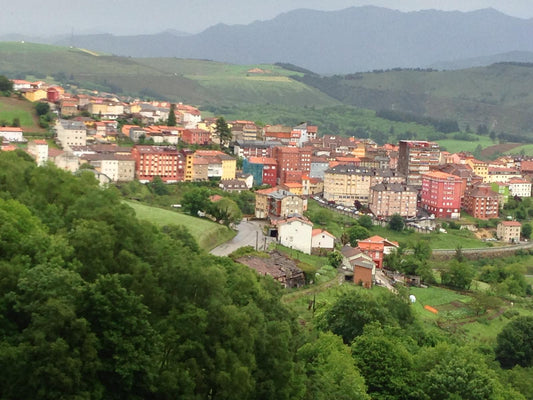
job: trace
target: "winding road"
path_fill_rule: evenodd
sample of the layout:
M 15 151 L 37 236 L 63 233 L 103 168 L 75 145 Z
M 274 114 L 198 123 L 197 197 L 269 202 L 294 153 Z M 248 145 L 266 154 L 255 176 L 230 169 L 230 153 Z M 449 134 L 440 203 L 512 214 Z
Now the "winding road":
M 251 246 L 260 250 L 267 248 L 269 244 L 275 240 L 275 238 L 268 237 L 263 234 L 263 228 L 266 224 L 265 221 L 243 221 L 237 225 L 238 234 L 232 239 L 211 250 L 210 253 L 217 256 L 226 256 L 241 247 L 247 246 Z

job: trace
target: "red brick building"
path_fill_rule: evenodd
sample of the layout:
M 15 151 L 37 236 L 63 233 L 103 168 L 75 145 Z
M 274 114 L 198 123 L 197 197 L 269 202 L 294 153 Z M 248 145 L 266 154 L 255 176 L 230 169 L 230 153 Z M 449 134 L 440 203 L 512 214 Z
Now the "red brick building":
M 463 181 L 460 177 L 440 171 L 432 171 L 422 175 L 421 203 L 423 208 L 438 218 L 460 218 L 461 198 Z
M 301 183 L 303 175 L 309 175 L 311 166 L 312 147 L 299 148 L 293 147 L 280 147 L 282 146 L 273 148 L 272 156 L 277 162 L 279 183 L 282 184 L 288 182 L 299 182 Z
M 249 164 L 253 165 L 257 165 L 258 173 L 262 168 L 262 179 L 261 184 L 267 184 L 273 187 L 277 184 L 278 171 L 278 167 L 277 162 L 274 158 L 266 157 L 249 157 L 248 160 Z
M 154 146 L 138 145 L 133 147 L 131 153 L 135 161 L 135 170 L 137 179 L 142 182 L 152 181 L 155 176 L 159 176 L 164 182 L 179 182 L 184 180 L 186 159 L 184 155 L 175 148 L 168 146 Z
M 488 184 L 483 184 L 466 191 L 463 202 L 463 209 L 469 214 L 475 218 L 482 219 L 498 218 L 499 212 L 499 197 L 498 193 L 494 192 Z
M 207 144 L 211 141 L 211 136 L 210 132 L 205 130 L 199 129 L 187 129 L 183 130 L 181 139 L 186 143 L 191 144 Z

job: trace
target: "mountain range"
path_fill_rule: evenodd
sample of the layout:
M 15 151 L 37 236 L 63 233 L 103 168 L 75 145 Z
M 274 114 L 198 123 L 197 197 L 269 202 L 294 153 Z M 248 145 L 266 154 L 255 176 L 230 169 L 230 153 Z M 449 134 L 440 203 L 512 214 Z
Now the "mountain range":
M 282 14 L 271 20 L 254 22 L 247 25 L 231 25 L 218 24 L 197 34 L 187 35 L 170 30 L 157 34 L 147 34 L 132 36 L 118 36 L 107 34 L 64 36 L 52 44 L 73 46 L 118 55 L 136 57 L 172 57 L 202 59 L 239 64 L 247 64 L 285 62 L 300 66 L 320 74 L 340 74 L 394 68 L 424 68 L 433 67 L 458 68 L 481 63 L 485 59 L 488 65 L 496 60 L 517 61 L 504 56 L 521 52 L 531 59 L 533 50 L 533 20 L 511 17 L 493 9 L 485 9 L 469 12 L 427 10 L 414 12 L 404 12 L 372 6 L 351 7 L 340 11 L 320 11 L 301 9 Z

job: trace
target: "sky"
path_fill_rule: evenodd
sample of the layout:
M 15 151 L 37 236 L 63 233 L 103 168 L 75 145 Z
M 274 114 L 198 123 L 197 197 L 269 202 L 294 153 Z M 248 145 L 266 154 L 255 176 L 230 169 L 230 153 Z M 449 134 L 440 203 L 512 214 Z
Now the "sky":
M 221 23 L 232 25 L 237 24 L 248 24 L 257 20 L 269 20 L 282 13 L 301 8 L 320 10 L 339 10 L 353 6 L 372 5 L 404 11 L 414 11 L 428 9 L 468 11 L 491 7 L 511 16 L 528 19 L 533 17 L 533 0 L 326 0 L 142 0 L 94 0 L 87 2 L 72 0 L 8 0 L 3 2 L 0 15 L 0 34 L 14 33 L 44 35 L 98 33 L 110 33 L 121 35 L 163 32 L 168 29 L 190 33 L 198 33 L 211 26 Z

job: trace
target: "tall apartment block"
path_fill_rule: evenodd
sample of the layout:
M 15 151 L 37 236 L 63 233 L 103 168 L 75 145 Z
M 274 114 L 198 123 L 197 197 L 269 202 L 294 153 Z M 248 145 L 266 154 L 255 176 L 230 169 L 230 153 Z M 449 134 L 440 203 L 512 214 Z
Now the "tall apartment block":
M 437 143 L 425 141 L 420 141 L 400 140 L 399 147 L 398 170 L 407 177 L 407 184 L 420 188 L 422 185 L 422 175 L 430 171 L 431 167 L 439 165 L 440 161 L 440 149 Z

